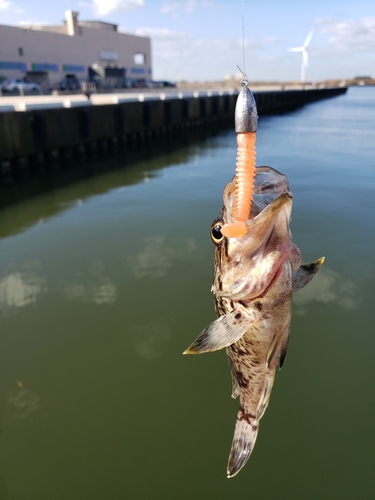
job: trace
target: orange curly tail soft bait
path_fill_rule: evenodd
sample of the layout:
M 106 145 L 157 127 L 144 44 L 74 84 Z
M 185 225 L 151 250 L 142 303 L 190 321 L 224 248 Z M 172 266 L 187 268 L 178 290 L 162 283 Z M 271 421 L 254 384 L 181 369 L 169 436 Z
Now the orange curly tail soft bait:
M 255 150 L 256 132 L 237 133 L 237 141 L 238 147 L 237 152 L 236 173 L 235 182 L 236 186 L 234 207 L 233 214 L 234 222 L 226 224 L 221 228 L 221 233 L 226 237 L 240 237 L 247 233 L 246 224 L 249 215 L 254 189 L 254 185 L 256 172 L 255 165 Z

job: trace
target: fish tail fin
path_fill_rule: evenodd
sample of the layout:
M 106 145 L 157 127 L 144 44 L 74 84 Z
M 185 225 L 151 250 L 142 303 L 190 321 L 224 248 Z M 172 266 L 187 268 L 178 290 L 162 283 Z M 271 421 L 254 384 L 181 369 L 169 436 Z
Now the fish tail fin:
M 244 467 L 252 452 L 257 438 L 260 420 L 264 414 L 269 402 L 274 380 L 275 372 L 275 368 L 267 368 L 265 372 L 261 374 L 261 381 L 258 381 L 262 386 L 258 402 L 255 408 L 247 405 L 245 401 L 241 401 L 236 423 L 227 469 L 227 477 L 230 478 L 234 476 Z
M 259 420 L 249 418 L 240 410 L 237 418 L 234 435 L 228 462 L 227 471 L 227 477 L 230 478 L 235 476 L 243 467 L 245 465 L 251 454 L 255 444 L 258 432 L 259 424 Z

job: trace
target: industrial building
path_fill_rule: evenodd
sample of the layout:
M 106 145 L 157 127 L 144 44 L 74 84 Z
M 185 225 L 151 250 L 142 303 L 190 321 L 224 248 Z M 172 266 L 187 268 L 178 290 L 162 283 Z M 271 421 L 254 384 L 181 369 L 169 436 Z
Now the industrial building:
M 127 86 L 134 83 L 152 80 L 151 49 L 150 38 L 131 35 L 118 32 L 117 25 L 99 21 L 79 21 L 77 12 L 65 11 L 66 19 L 62 25 L 35 25 L 19 27 L 0 25 L 0 77 L 11 78 L 19 78 L 26 77 L 30 81 L 37 83 L 44 88 L 55 88 L 63 78 L 76 78 L 82 81 L 94 81 L 100 86 L 110 87 Z

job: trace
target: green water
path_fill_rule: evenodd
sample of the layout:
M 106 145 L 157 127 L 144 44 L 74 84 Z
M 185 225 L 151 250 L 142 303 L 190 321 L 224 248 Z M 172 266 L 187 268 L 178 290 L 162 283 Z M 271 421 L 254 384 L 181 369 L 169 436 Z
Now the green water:
M 234 175 L 235 135 L 232 130 L 198 141 L 190 141 L 176 151 L 152 153 L 130 165 L 121 157 L 92 162 L 90 175 L 0 209 L 0 498 L 9 500 L 200 499 L 252 498 L 273 499 L 373 499 L 375 486 L 374 427 L 375 416 L 374 351 L 375 241 L 374 204 L 375 178 L 375 89 L 350 89 L 347 95 L 308 106 L 291 114 L 261 119 L 257 140 L 258 164 L 268 164 L 287 174 L 294 194 L 293 237 L 307 261 L 325 255 L 327 261 L 313 282 L 295 296 L 291 344 L 283 370 L 277 374 L 270 405 L 261 423 L 255 451 L 242 472 L 232 480 L 226 480 L 226 466 L 238 404 L 230 398 L 230 376 L 224 352 L 193 357 L 180 354 L 214 317 L 211 287 L 213 249 L 208 233 L 211 222 L 220 209 L 223 185 Z

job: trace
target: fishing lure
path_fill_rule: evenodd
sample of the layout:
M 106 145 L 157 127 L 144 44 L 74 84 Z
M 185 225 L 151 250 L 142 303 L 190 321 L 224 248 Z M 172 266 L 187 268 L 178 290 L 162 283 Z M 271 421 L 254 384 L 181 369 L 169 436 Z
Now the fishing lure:
M 237 99 L 235 111 L 235 130 L 237 133 L 237 157 L 235 183 L 236 187 L 235 198 L 235 204 L 233 212 L 233 221 L 226 224 L 221 228 L 221 233 L 226 237 L 240 237 L 247 233 L 246 224 L 248 218 L 254 191 L 254 185 L 256 172 L 255 163 L 255 146 L 257 126 L 257 111 L 255 99 L 251 91 L 248 87 L 246 77 L 241 80 L 242 88 Z

